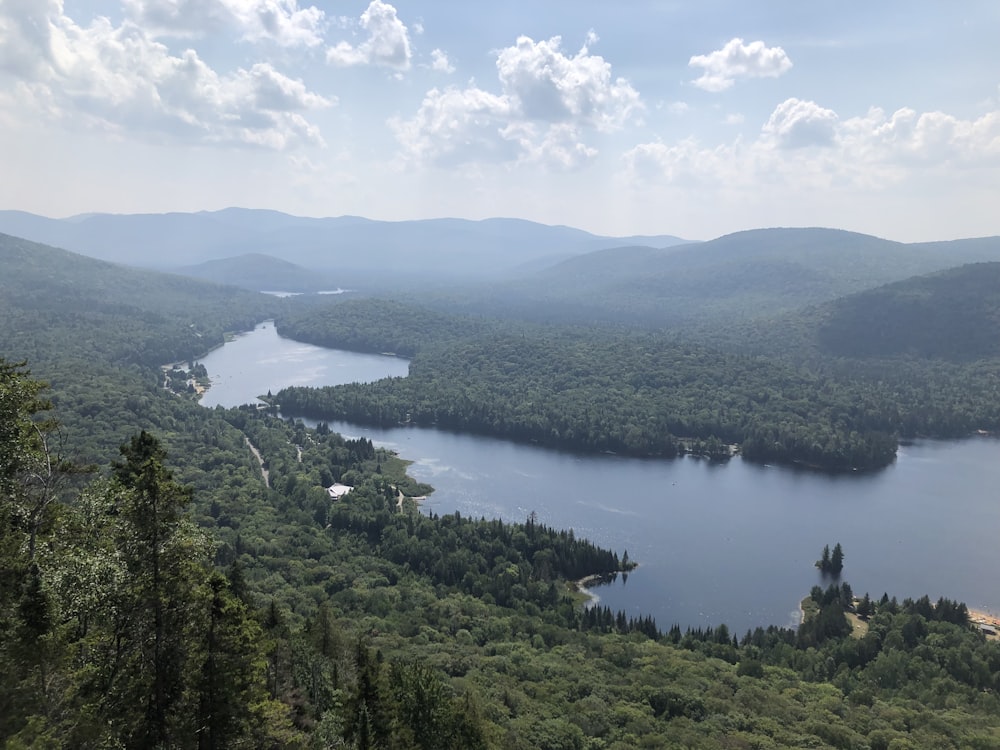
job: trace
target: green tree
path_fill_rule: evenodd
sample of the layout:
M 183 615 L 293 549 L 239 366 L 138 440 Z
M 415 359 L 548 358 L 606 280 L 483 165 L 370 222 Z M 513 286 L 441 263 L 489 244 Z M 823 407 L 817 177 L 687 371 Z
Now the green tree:
M 166 453 L 156 438 L 143 431 L 121 447 L 122 461 L 113 464 L 113 477 L 126 490 L 119 511 L 121 517 L 119 546 L 128 576 L 126 595 L 131 612 L 120 624 L 121 636 L 131 648 L 128 668 L 114 682 L 116 701 L 143 702 L 142 715 L 132 715 L 131 725 L 123 729 L 131 746 L 158 747 L 177 744 L 179 734 L 189 731 L 193 712 L 186 705 L 185 678 L 189 676 L 190 635 L 196 622 L 195 599 L 199 582 L 204 580 L 207 561 L 207 549 L 203 539 L 181 515 L 192 496 L 191 490 L 178 484 L 164 464 Z
M 44 640 L 52 625 L 49 600 L 43 586 L 42 574 L 34 559 L 38 534 L 50 518 L 55 497 L 53 481 L 55 470 L 47 440 L 54 426 L 54 422 L 38 420 L 37 414 L 49 408 L 48 402 L 40 396 L 46 385 L 31 378 L 24 363 L 11 363 L 0 357 L 0 672 L 6 676 L 0 683 L 0 738 L 18 731 L 26 717 L 45 707 L 47 659 L 51 647 Z
M 844 554 L 840 543 L 839 542 L 835 544 L 829 563 L 829 571 L 836 576 L 842 574 L 843 568 Z
M 828 572 L 830 565 L 830 550 L 829 545 L 825 545 L 822 552 L 821 558 L 814 565 L 822 572 Z
M 209 596 L 207 619 L 203 633 L 200 674 L 197 686 L 198 700 L 197 747 L 201 750 L 214 750 L 242 745 L 259 746 L 274 745 L 280 736 L 287 740 L 291 727 L 287 719 L 280 719 L 281 709 L 267 698 L 264 675 L 265 663 L 262 650 L 260 626 L 250 617 L 245 605 L 232 593 L 230 581 L 220 573 L 214 572 L 207 585 Z

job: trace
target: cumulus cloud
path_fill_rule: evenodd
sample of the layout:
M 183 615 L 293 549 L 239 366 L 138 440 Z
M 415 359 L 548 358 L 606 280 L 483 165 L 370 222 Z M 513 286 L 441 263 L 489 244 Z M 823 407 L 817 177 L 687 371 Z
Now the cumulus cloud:
M 430 67 L 435 71 L 447 73 L 449 74 L 455 72 L 455 67 L 450 61 L 446 53 L 439 49 L 434 49 L 431 53 L 432 62 Z
M 441 164 L 470 161 L 518 160 L 547 163 L 568 170 L 591 160 L 598 152 L 583 141 L 587 131 L 608 132 L 620 128 L 642 105 L 639 95 L 625 79 L 612 77 L 610 64 L 599 56 L 591 54 L 586 46 L 574 55 L 564 54 L 559 36 L 537 42 L 523 35 L 514 45 L 499 51 L 496 62 L 501 91 L 495 94 L 474 86 L 429 91 L 416 115 L 407 121 L 395 118 L 390 122 L 407 158 Z M 597 36 L 590 34 L 587 41 L 594 42 Z
M 738 158 L 741 147 L 740 141 L 733 145 L 722 145 L 713 149 L 702 147 L 696 139 L 688 138 L 671 145 L 658 142 L 639 144 L 625 153 L 622 158 L 627 172 L 634 178 L 642 182 L 663 183 L 686 186 L 706 182 L 723 182 L 722 176 Z
M 33 25 L 39 32 L 33 37 L 22 37 L 18 46 L 9 45 L 7 35 L 0 36 L 0 58 L 9 61 L 16 55 L 28 55 L 35 61 L 31 67 L 15 62 L 5 67 L 16 75 L 18 104 L 31 107 L 42 116 L 76 126 L 87 125 L 118 133 L 135 133 L 200 142 L 241 144 L 281 149 L 300 143 L 323 143 L 317 128 L 306 120 L 303 113 L 335 104 L 334 100 L 309 91 L 302 81 L 289 78 L 264 61 L 225 75 L 214 70 L 191 48 L 175 55 L 130 20 L 116 26 L 103 16 L 82 27 L 63 14 L 62 2 L 50 0 L 43 16 L 17 16 L 16 7 L 8 4 L 0 16 L 0 28 L 7 29 Z
M 55 0 L 5 0 L 4 6 L 0 7 L 0 70 L 21 78 L 33 78 L 41 73 L 52 60 L 52 43 L 49 16 L 61 12 L 61 4 Z
M 408 29 L 398 17 L 395 7 L 380 0 L 373 0 L 361 16 L 359 22 L 361 29 L 367 33 L 367 38 L 355 46 L 345 40 L 327 50 L 327 61 L 338 66 L 372 65 L 404 70 L 410 67 L 412 57 Z
M 777 146 L 784 148 L 797 148 L 813 146 L 827 146 L 833 143 L 838 118 L 835 112 L 821 107 L 814 102 L 790 98 L 782 103 L 776 108 L 761 131 L 772 137 Z
M 888 116 L 880 108 L 872 108 L 866 115 L 845 120 L 838 133 L 838 138 L 845 148 L 871 161 L 894 164 L 903 167 L 924 167 L 937 164 L 970 167 L 1000 163 L 1000 111 L 991 111 L 974 120 L 964 120 L 942 112 L 929 112 L 920 114 L 909 108 L 902 108 Z
M 511 106 L 508 99 L 476 88 L 461 90 L 453 86 L 444 90 L 434 89 L 427 92 L 416 115 L 407 121 L 392 119 L 390 124 L 405 152 L 414 159 L 432 161 L 440 165 L 455 164 L 482 159 L 503 161 L 516 158 L 518 150 L 517 143 L 502 132 L 501 123 L 509 121 L 511 116 Z
M 222 29 L 235 28 L 246 41 L 270 41 L 285 47 L 305 46 L 312 47 L 322 44 L 325 21 L 325 13 L 314 6 L 299 8 L 297 0 L 122 0 L 131 20 L 152 33 L 177 36 L 197 36 Z
M 804 187 L 885 189 L 911 178 L 948 174 L 1000 165 L 1000 112 L 994 111 L 968 121 L 940 112 L 919 113 L 906 107 L 888 115 L 877 107 L 860 116 L 841 120 L 836 113 L 808 100 L 788 99 L 777 106 L 763 126 L 757 139 L 745 143 L 740 137 L 732 143 L 709 147 L 690 137 L 673 144 L 658 142 L 639 144 L 623 154 L 624 174 L 629 180 L 652 184 L 685 185 L 694 182 L 752 189 L 764 182 L 783 182 L 794 189 Z
M 721 92 L 731 87 L 737 78 L 777 77 L 787 72 L 792 66 L 792 62 L 781 47 L 767 47 L 763 41 L 755 41 L 745 45 L 741 38 L 733 38 L 721 49 L 705 55 L 692 56 L 689 61 L 689 66 L 704 69 L 703 75 L 693 81 L 694 85 L 711 92 Z
M 602 57 L 590 54 L 586 46 L 571 58 L 561 52 L 561 37 L 536 42 L 522 35 L 514 46 L 502 49 L 497 59 L 498 74 L 505 93 L 511 98 L 525 119 L 555 122 L 571 122 L 590 125 L 604 131 L 619 127 L 639 105 L 639 94 L 623 79 L 611 80 L 611 66 Z

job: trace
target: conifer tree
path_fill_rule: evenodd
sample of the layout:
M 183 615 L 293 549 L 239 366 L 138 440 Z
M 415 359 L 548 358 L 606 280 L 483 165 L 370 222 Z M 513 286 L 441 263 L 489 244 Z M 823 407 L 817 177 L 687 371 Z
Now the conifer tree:
M 143 715 L 132 717 L 132 726 L 125 729 L 130 745 L 154 747 L 176 744 L 176 735 L 194 714 L 183 706 L 191 630 L 195 619 L 195 594 L 199 580 L 204 580 L 207 549 L 200 549 L 196 532 L 182 522 L 182 512 L 191 498 L 190 490 L 176 483 L 164 464 L 165 452 L 157 439 L 143 430 L 120 449 L 124 460 L 113 465 L 113 476 L 126 491 L 120 509 L 119 544 L 129 576 L 127 594 L 132 613 L 123 637 L 130 648 L 129 667 L 116 682 L 118 701 L 144 702 Z

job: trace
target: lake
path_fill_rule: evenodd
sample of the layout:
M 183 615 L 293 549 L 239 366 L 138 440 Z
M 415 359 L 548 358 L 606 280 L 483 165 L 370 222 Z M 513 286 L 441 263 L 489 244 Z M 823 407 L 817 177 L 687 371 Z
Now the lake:
M 408 374 L 409 362 L 405 359 L 387 356 L 338 351 L 301 343 L 279 336 L 272 321 L 257 326 L 253 332 L 241 334 L 200 360 L 207 367 L 212 385 L 199 401 L 204 407 L 231 406 L 258 401 L 257 397 L 293 385 L 315 385 L 373 381 L 381 378 Z
M 981 609 L 1000 611 L 1000 586 L 994 573 L 1000 566 L 1000 441 L 989 438 L 942 442 L 924 441 L 901 448 L 897 462 L 877 474 L 831 476 L 814 472 L 758 465 L 736 458 L 720 465 L 689 457 L 670 461 L 573 454 L 428 428 L 379 429 L 334 422 L 330 427 L 349 436 L 365 435 L 412 461 L 411 475 L 436 487 L 423 510 L 524 521 L 533 510 L 544 524 L 568 529 L 637 560 L 641 566 L 626 579 L 592 589 L 604 604 L 633 615 L 652 614 L 661 628 L 727 624 L 737 635 L 756 625 L 796 625 L 799 601 L 821 578 L 813 566 L 824 544 L 842 543 L 845 553 L 844 577 L 857 594 L 948 597 Z M 214 383 L 201 402 L 229 406 L 250 402 L 258 395 L 290 385 L 318 385 L 370 380 L 407 373 L 407 360 L 331 350 L 280 338 L 269 322 L 202 358 Z

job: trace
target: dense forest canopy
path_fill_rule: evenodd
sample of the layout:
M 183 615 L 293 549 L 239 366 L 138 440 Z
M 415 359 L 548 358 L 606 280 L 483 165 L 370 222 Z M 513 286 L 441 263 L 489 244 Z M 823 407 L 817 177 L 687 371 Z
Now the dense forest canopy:
M 812 590 L 808 618 L 798 632 L 773 627 L 736 635 L 723 626 L 683 631 L 596 607 L 581 609 L 558 581 L 626 563 L 567 534 L 539 526 L 420 515 L 396 498 L 402 469 L 364 440 L 346 441 L 324 429 L 309 431 L 251 410 L 232 410 L 226 420 L 273 456 L 271 489 L 247 471 L 244 482 L 193 494 L 176 481 L 157 438 L 140 431 L 124 444 L 109 476 L 41 505 L 29 469 L 45 452 L 28 438 L 41 392 L 22 367 L 6 364 L 0 370 L 0 399 L 5 423 L 20 429 L 3 435 L 2 454 L 21 456 L 3 475 L 0 574 L 4 575 L 0 659 L 7 677 L 0 692 L 0 734 L 10 746 L 233 747 L 569 748 L 655 746 L 717 747 L 736 738 L 746 746 L 988 747 L 1000 741 L 1000 647 L 969 627 L 965 607 L 954 602 L 854 596 L 846 582 Z M 313 471 L 355 484 L 349 502 L 330 503 Z M 852 628 L 845 611 L 863 609 L 866 629 Z
M 405 461 L 362 438 L 345 440 L 322 424 L 314 430 L 255 408 L 204 410 L 183 387 L 171 388 L 160 364 L 200 355 L 228 332 L 275 315 L 303 337 L 324 335 L 327 343 L 414 355 L 411 378 L 373 387 L 385 409 L 415 398 L 413 415 L 447 413 L 436 391 L 450 395 L 453 420 L 493 419 L 506 430 L 545 430 L 558 418 L 577 420 L 601 439 L 632 440 L 612 414 L 642 434 L 702 438 L 707 452 L 749 424 L 813 440 L 820 423 L 831 445 L 867 419 L 920 421 L 918 406 L 959 428 L 986 402 L 983 389 L 970 388 L 960 403 L 945 388 L 962 372 L 981 385 L 992 371 L 988 359 L 958 366 L 910 361 L 909 377 L 937 388 L 898 395 L 899 384 L 830 374 L 692 343 L 672 334 L 520 325 L 367 300 L 293 318 L 282 300 L 112 266 L 4 237 L 0 304 L 10 324 L 0 328 L 0 671 L 0 741 L 8 747 L 125 747 L 478 748 L 618 750 L 635 747 L 994 747 L 1000 745 L 1000 646 L 969 624 L 965 606 L 946 599 L 897 600 L 874 592 L 857 597 L 844 579 L 808 593 L 804 626 L 733 633 L 723 624 L 691 629 L 582 605 L 569 580 L 628 569 L 631 559 L 529 518 L 517 523 L 419 513 L 410 498 L 432 491 L 407 477 Z M 346 499 L 333 502 L 325 488 L 336 481 L 353 487 Z M 368 394 L 346 388 L 354 409 L 373 402 Z M 538 409 L 551 398 L 566 414 Z
M 1000 319 L 1000 263 L 978 263 L 898 282 L 837 300 L 828 305 L 817 333 L 818 342 L 822 350 L 835 356 L 857 358 L 888 357 L 902 355 L 919 359 L 938 359 L 961 362 L 1000 357 L 1000 337 L 996 334 Z
M 372 299 L 348 301 L 281 320 L 279 332 L 314 343 L 364 351 L 393 351 L 413 355 L 409 377 L 319 389 L 289 388 L 275 396 L 287 413 L 381 425 L 404 423 L 431 424 L 581 450 L 607 450 L 635 455 L 672 456 L 684 450 L 726 456 L 729 444 L 739 444 L 746 458 L 770 462 L 793 462 L 836 470 L 883 467 L 894 458 L 897 438 L 930 435 L 956 437 L 980 429 L 1000 429 L 997 371 L 986 362 L 957 368 L 915 361 L 866 371 L 836 360 L 801 363 L 696 344 L 681 334 L 633 332 L 617 328 L 545 326 L 439 313 L 413 305 Z

